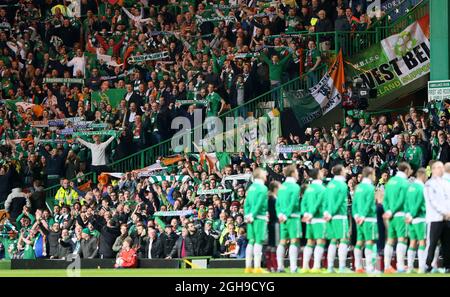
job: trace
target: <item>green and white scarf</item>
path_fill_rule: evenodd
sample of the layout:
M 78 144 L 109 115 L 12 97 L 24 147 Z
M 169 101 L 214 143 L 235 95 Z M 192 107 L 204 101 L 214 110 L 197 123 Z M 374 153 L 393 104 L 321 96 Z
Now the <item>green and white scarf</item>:
M 164 51 L 162 52 L 154 53 L 141 55 L 137 56 L 131 56 L 128 61 L 130 63 L 138 63 L 147 61 L 164 59 L 169 57 L 169 53 L 168 51 Z
M 185 182 L 190 179 L 190 176 L 186 175 L 174 175 L 176 176 L 170 175 L 160 175 L 158 176 L 149 176 L 149 178 L 148 179 L 150 183 L 158 183 L 163 181 L 167 181 L 172 182 L 172 181 Z
M 216 195 L 225 193 L 229 193 L 233 191 L 230 189 L 209 189 L 207 190 L 199 190 L 197 191 L 197 195 Z

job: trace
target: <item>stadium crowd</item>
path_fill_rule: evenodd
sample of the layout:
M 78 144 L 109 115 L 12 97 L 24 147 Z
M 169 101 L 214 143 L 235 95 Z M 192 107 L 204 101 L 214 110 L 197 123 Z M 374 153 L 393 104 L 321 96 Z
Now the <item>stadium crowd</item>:
M 279 145 L 307 144 L 314 149 L 303 153 L 278 154 L 261 145 L 254 153 L 223 154 L 218 166 L 203 156 L 181 155 L 166 168 L 159 169 L 160 180 L 140 176 L 138 170 L 113 176 L 104 175 L 90 188 L 69 180 L 90 171 L 105 172 L 108 163 L 170 138 L 174 132 L 167 129 L 174 117 L 181 115 L 190 118 L 195 108 L 202 108 L 209 117 L 241 104 L 302 73 L 310 73 L 313 80 L 315 71 L 332 45 L 325 35 L 318 43 L 302 36 L 290 37 L 282 34 L 298 31 L 321 32 L 366 30 L 370 19 L 365 15 L 366 1 L 352 1 L 352 7 L 345 1 L 281 1 L 274 6 L 256 1 L 222 1 L 212 4 L 201 1 L 188 1 L 176 4 L 165 1 L 81 1 L 80 7 L 71 5 L 71 1 L 1 1 L 8 5 L 0 8 L 0 36 L 2 80 L 0 112 L 0 203 L 4 202 L 10 220 L 2 225 L 2 251 L 5 258 L 66 258 L 74 253 L 86 258 L 118 258 L 118 266 L 133 267 L 137 258 L 176 258 L 201 255 L 244 258 L 247 242 L 243 207 L 252 172 L 259 166 L 269 171 L 269 182 L 284 181 L 283 167 L 294 161 L 299 171 L 301 185 L 308 185 L 311 169 L 319 169 L 325 177 L 332 178 L 331 169 L 339 163 L 346 168 L 350 196 L 361 179 L 364 166 L 372 166 L 376 170 L 377 188 L 381 191 L 391 176 L 395 175 L 399 161 L 407 161 L 414 170 L 428 166 L 430 159 L 449 163 L 449 101 L 424 113 L 413 108 L 406 114 L 394 119 L 389 115 L 347 115 L 345 126 L 337 123 L 331 128 L 307 128 L 305 134 L 279 138 Z M 95 123 L 114 133 L 94 137 L 94 145 L 87 134 L 72 138 L 76 121 Z M 50 210 L 45 201 L 44 186 L 61 185 Z M 119 98 L 94 100 L 94 93 L 112 91 L 124 88 Z M 384 226 L 379 219 L 379 253 L 384 245 Z M 382 198 L 378 198 L 378 212 L 382 214 Z

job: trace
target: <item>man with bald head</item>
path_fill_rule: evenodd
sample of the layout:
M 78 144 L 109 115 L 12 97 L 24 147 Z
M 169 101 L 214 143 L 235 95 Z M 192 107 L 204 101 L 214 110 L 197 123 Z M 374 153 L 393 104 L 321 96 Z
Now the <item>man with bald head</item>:
M 427 238 L 427 249 L 428 253 L 426 261 L 427 272 L 431 272 L 433 259 L 435 255 L 435 251 L 439 240 L 441 240 L 443 251 L 444 260 L 443 263 L 448 273 L 450 270 L 450 261 L 449 257 L 450 239 L 450 182 L 444 178 L 444 164 L 438 160 L 432 164 L 432 176 L 425 185 L 424 194 L 426 206 Z

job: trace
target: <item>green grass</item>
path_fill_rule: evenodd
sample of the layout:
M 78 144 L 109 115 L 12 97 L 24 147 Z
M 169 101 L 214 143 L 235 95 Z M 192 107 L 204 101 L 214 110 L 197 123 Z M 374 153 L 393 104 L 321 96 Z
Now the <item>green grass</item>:
M 81 271 L 81 277 L 156 277 L 160 276 L 165 277 L 176 277 L 180 276 L 187 277 L 205 277 L 209 276 L 220 277 L 246 277 L 250 276 L 267 277 L 366 277 L 369 275 L 363 274 L 356 274 L 352 273 L 348 274 L 297 274 L 285 273 L 281 274 L 277 273 L 259 274 L 244 274 L 242 269 L 116 269 L 85 269 Z M 0 270 L 0 277 L 64 277 L 68 276 L 66 270 L 60 269 L 50 269 L 36 270 Z M 450 276 L 449 274 L 408 274 L 386 275 L 381 274 L 374 277 L 411 277 L 446 277 Z

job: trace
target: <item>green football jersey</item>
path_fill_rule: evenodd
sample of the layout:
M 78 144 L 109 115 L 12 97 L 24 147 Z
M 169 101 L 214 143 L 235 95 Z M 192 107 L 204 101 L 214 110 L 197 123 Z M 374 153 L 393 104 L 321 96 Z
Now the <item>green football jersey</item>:
M 323 186 L 321 181 L 313 181 L 313 183 L 308 186 L 304 193 L 301 203 L 301 212 L 303 216 L 308 215 L 314 218 L 323 218 L 324 206 L 324 197 L 325 187 Z
M 288 218 L 291 217 L 300 217 L 300 187 L 293 178 L 287 178 L 285 182 L 279 188 L 277 197 L 276 202 L 276 210 L 277 216 L 284 215 Z
M 360 184 L 358 184 L 355 190 L 353 199 L 352 204 L 352 216 L 356 218 L 356 217 L 369 218 L 376 218 L 376 209 L 375 192 L 375 188 L 373 184 L 369 181 L 364 179 Z
M 347 216 L 347 212 L 348 200 L 347 202 L 348 194 L 348 187 L 346 183 L 345 178 L 340 176 L 336 176 L 327 185 L 325 194 L 326 200 L 325 212 L 327 212 L 331 217 L 338 215 Z
M 383 203 L 383 207 L 385 212 L 389 212 L 393 215 L 397 213 L 401 213 L 405 211 L 404 207 L 406 196 L 408 190 L 409 184 L 406 174 L 402 172 L 398 172 L 395 176 L 390 179 L 386 185 L 385 190 L 385 194 Z
M 413 218 L 424 218 L 426 213 L 425 201 L 424 196 L 424 184 L 420 181 L 416 180 L 415 182 L 410 184 L 407 191 L 405 203 L 405 211 Z
M 249 188 L 247 192 L 247 196 L 244 203 L 244 212 L 245 216 L 251 215 L 255 219 L 263 217 L 260 216 L 267 216 L 268 204 L 268 190 L 263 181 L 256 179 L 253 183 Z

